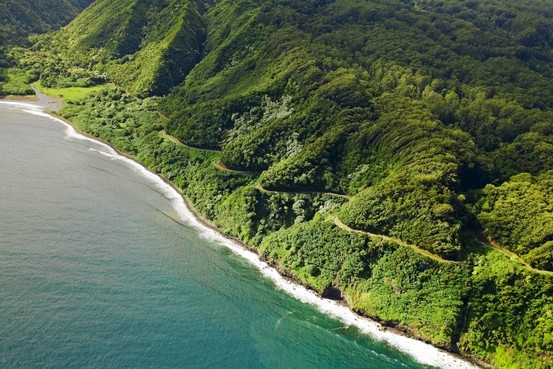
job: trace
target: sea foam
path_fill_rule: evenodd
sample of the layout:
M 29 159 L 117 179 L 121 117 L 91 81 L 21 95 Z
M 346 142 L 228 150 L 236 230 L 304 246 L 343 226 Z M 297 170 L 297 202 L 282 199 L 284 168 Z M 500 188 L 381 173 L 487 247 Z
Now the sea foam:
M 0 100 L 0 105 L 8 107 L 8 109 L 28 112 L 32 111 L 37 112 L 43 112 L 43 109 L 39 106 L 30 103 L 7 101 Z
M 292 282 L 280 275 L 278 271 L 259 259 L 258 255 L 248 250 L 239 243 L 228 238 L 205 225 L 199 220 L 188 207 L 183 198 L 177 191 L 160 177 L 133 160 L 119 154 L 108 145 L 80 134 L 69 124 L 62 120 L 44 112 L 43 108 L 32 104 L 15 102 L 0 102 L 0 104 L 9 106 L 31 114 L 47 118 L 65 125 L 66 138 L 88 141 L 99 145 L 104 150 L 90 149 L 100 154 L 125 163 L 127 167 L 145 177 L 170 200 L 181 221 L 195 228 L 203 238 L 215 242 L 228 248 L 261 271 L 263 275 L 273 281 L 276 287 L 303 302 L 315 306 L 318 310 L 339 320 L 347 325 L 356 327 L 361 331 L 375 339 L 386 342 L 390 345 L 409 355 L 422 364 L 439 367 L 445 369 L 478 369 L 479 367 L 429 344 L 384 330 L 378 323 L 359 316 L 345 306 L 335 301 L 322 298 L 310 290 Z

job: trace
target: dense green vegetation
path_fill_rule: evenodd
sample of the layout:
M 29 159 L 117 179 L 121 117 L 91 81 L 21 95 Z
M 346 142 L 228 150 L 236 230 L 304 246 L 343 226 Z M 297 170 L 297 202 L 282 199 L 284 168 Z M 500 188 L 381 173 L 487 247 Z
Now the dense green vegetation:
M 108 141 L 172 181 L 192 200 L 199 212 L 229 234 L 242 239 L 282 271 L 324 294 L 340 292 L 352 307 L 428 341 L 505 368 L 551 368 L 553 364 L 553 192 L 553 64 L 553 5 L 552 1 L 440 0 L 259 0 L 180 1 L 174 0 L 98 0 L 65 29 L 39 38 L 31 49 L 13 49 L 21 68 L 10 73 L 66 94 L 70 88 L 100 85 L 98 90 L 66 103 L 61 113 L 83 130 Z M 537 271 L 491 248 L 495 244 L 513 252 Z M 495 243 L 486 246 L 475 241 L 482 232 Z M 177 137 L 184 145 L 175 144 L 163 131 Z M 218 159 L 229 171 L 213 165 Z M 335 225 L 335 216 L 349 228 Z
M 21 41 L 24 36 L 33 33 L 41 33 L 58 27 L 68 22 L 94 0 L 36 0 L 32 1 L 26 0 L 3 0 L 0 6 L 0 33 L 2 36 L 0 39 L 0 46 L 5 46 L 16 41 Z
M 535 368 L 550 368 L 553 364 L 551 360 L 553 319 L 551 315 L 553 290 L 552 278 L 527 271 L 518 264 L 510 262 L 506 257 L 495 251 L 476 257 L 472 275 L 466 287 L 469 292 L 464 331 L 459 342 L 460 349 L 470 351 L 493 362 L 497 367 Z
M 11 45 L 25 43 L 25 36 L 34 33 L 42 33 L 56 28 L 67 23 L 77 15 L 83 9 L 94 0 L 3 0 L 0 4 L 0 95 L 13 94 L 32 94 L 32 90 L 28 86 L 29 82 L 33 80 L 33 76 L 8 68 L 13 65 L 13 60 L 5 50 Z
M 500 186 L 489 185 L 484 188 L 485 196 L 482 201 L 479 218 L 487 234 L 510 250 L 521 256 L 529 263 L 539 269 L 553 270 L 553 170 L 534 177 L 527 173 L 516 175 Z
M 338 228 L 330 222 L 324 222 L 319 219 L 308 223 L 303 223 L 288 230 L 275 233 L 263 240 L 259 251 L 270 260 L 279 260 L 280 267 L 289 270 L 303 282 L 323 291 L 334 285 L 346 294 L 351 306 L 387 321 L 389 325 L 404 324 L 417 331 L 420 336 L 442 346 L 450 347 L 452 333 L 457 330 L 458 318 L 462 305 L 463 283 L 466 279 L 468 270 L 466 265 L 458 264 L 440 264 L 416 253 L 409 248 L 375 237 L 347 232 Z
M 104 78 L 107 73 L 112 82 L 118 83 L 134 95 L 161 95 L 167 93 L 170 88 L 180 83 L 199 60 L 205 38 L 205 27 L 200 13 L 204 9 L 198 2 L 177 0 L 168 1 L 160 0 L 123 0 L 115 4 L 111 1 L 96 1 L 82 14 L 60 32 L 42 39 L 39 44 L 48 43 L 49 47 L 48 53 L 39 64 L 26 65 L 26 69 L 42 70 L 47 67 L 47 73 L 42 73 L 42 81 L 45 86 L 50 87 L 61 85 L 68 86 L 74 81 L 79 85 Z M 70 69 L 78 69 L 80 80 L 72 80 L 76 73 Z M 89 32 L 81 32 L 84 28 Z

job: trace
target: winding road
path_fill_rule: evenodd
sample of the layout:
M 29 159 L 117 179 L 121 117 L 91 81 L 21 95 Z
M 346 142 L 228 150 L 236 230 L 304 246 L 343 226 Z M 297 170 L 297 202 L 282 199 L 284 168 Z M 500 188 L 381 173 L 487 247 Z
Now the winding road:
M 220 151 L 222 150 L 213 149 L 209 149 L 191 146 L 186 144 L 182 143 L 179 139 L 163 130 L 158 133 L 162 136 L 166 138 L 178 145 L 185 147 L 189 149 L 207 152 L 218 153 L 222 152 Z M 162 113 L 156 112 L 160 115 Z
M 459 263 L 458 261 L 446 260 L 439 256 L 412 244 L 409 244 L 402 240 L 397 238 L 379 234 L 372 233 L 367 231 L 353 229 L 345 224 L 335 215 L 332 219 L 333 223 L 342 230 L 363 234 L 395 242 L 399 244 L 410 248 L 418 253 L 426 256 L 440 263 Z M 553 272 L 533 268 L 531 265 L 526 262 L 516 254 L 490 240 L 484 234 L 472 232 L 481 245 L 495 250 L 501 253 L 510 259 L 520 264 L 528 271 L 542 275 L 553 276 Z M 312 194 L 314 195 L 321 194 L 334 196 L 350 200 L 353 196 L 330 192 L 306 191 L 282 191 L 268 190 L 264 188 L 259 184 L 255 184 L 256 189 L 264 193 Z M 217 153 L 222 151 L 220 150 L 207 149 L 189 146 L 183 143 L 175 137 L 164 131 L 161 131 L 160 134 L 175 143 L 193 150 L 197 150 Z M 219 159 L 212 163 L 216 169 L 231 173 L 248 174 L 260 172 L 244 171 L 231 169 L 225 166 Z M 156 113 L 164 119 L 169 119 L 160 112 Z
M 357 230 L 350 227 L 345 224 L 335 215 L 332 220 L 336 226 L 346 231 L 351 232 L 368 235 L 374 237 L 378 237 L 386 240 L 395 242 L 403 246 L 409 247 L 416 252 L 426 256 L 438 262 L 445 263 L 458 263 L 458 261 L 446 260 L 439 256 L 412 244 L 409 244 L 400 239 L 384 235 L 372 233 L 367 231 Z
M 536 269 L 529 264 L 525 261 L 519 256 L 511 251 L 491 240 L 481 232 L 471 232 L 476 238 L 480 244 L 484 246 L 495 250 L 505 255 L 511 260 L 516 261 L 529 271 L 543 275 L 553 276 L 553 271 L 549 271 L 538 269 Z

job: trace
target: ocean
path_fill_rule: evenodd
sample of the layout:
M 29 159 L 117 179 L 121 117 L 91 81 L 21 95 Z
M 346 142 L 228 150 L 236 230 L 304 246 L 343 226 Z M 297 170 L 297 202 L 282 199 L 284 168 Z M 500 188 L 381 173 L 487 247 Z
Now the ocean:
M 377 324 L 358 317 L 347 309 L 286 281 L 253 254 L 198 222 L 175 191 L 157 177 L 132 161 L 118 155 L 108 146 L 79 135 L 68 125 L 43 113 L 41 108 L 27 104 L 0 102 L 0 369 L 89 368 L 226 368 L 323 369 L 474 368 L 469 364 L 422 343 L 379 330 Z

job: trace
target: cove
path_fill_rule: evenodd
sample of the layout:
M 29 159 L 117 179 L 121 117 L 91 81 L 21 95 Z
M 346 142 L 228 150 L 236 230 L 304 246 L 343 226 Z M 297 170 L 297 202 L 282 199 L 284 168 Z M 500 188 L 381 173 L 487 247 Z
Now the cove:
M 378 331 L 374 324 L 358 318 L 347 310 L 281 279 L 276 272 L 258 261 L 256 257 L 198 222 L 186 208 L 178 194 L 154 175 L 100 143 L 79 136 L 62 122 L 49 117 L 38 108 L 26 104 L 0 103 L 0 323 L 0 367 L 5 368 L 380 368 L 462 368 L 470 365 L 422 343 Z M 365 333 L 370 333 L 388 341 L 375 340 Z M 393 346 L 399 346 L 410 354 L 398 350 Z

